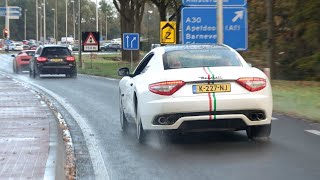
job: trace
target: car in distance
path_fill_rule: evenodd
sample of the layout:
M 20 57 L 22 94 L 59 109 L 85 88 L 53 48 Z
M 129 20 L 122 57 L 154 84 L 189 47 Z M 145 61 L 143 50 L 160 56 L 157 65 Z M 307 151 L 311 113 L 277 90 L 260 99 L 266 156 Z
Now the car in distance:
M 10 45 L 9 43 L 8 50 L 11 51 L 20 51 L 25 50 L 23 48 L 23 44 L 21 43 L 11 43 Z
M 31 77 L 35 78 L 40 76 L 40 74 L 65 74 L 67 78 L 68 77 L 72 77 L 73 78 L 77 77 L 77 73 L 76 60 L 75 58 L 71 53 L 68 47 L 61 45 L 40 45 L 35 52 L 35 55 L 31 58 L 29 66 L 30 68 L 29 72 L 30 76 Z
M 121 49 L 121 44 L 115 43 L 107 43 L 109 44 L 105 44 L 105 45 L 100 47 L 100 50 L 103 51 L 112 51 L 117 52 L 121 51 L 122 47 Z
M 272 93 L 270 82 L 264 73 L 258 69 L 250 67 L 238 52 L 226 45 L 176 45 L 172 46 L 163 46 L 152 49 L 140 62 L 133 73 L 129 73 L 129 68 L 125 67 L 118 70 L 118 75 L 123 76 L 119 83 L 120 103 L 120 122 L 122 131 L 126 131 L 128 127 L 128 123 L 135 123 L 137 138 L 140 143 L 144 142 L 148 132 L 157 130 L 179 132 L 222 130 L 236 131 L 241 130 L 245 130 L 249 138 L 254 138 L 269 137 L 271 130 L 272 106 L 273 108 Z
M 22 50 L 24 51 L 20 51 L 17 55 L 10 55 L 15 58 L 13 58 L 13 72 L 15 73 L 19 73 L 26 70 L 29 70 L 29 60 L 31 59 L 35 52 L 35 50 Z

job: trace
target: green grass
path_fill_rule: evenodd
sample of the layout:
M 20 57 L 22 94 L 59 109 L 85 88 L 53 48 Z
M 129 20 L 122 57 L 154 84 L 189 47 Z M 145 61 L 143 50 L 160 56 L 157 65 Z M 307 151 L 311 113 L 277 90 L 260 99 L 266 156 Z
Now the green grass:
M 320 82 L 306 81 L 281 81 L 277 80 L 272 82 L 272 86 L 274 103 L 274 109 L 275 111 L 295 116 L 304 118 L 318 122 L 320 122 Z
M 274 104 L 274 111 L 282 113 L 289 115 L 303 118 L 318 122 L 320 122 L 320 82 L 300 81 L 285 81 L 273 80 L 272 85 Z M 92 69 L 91 66 L 91 61 L 89 56 L 84 56 L 85 64 L 85 69 L 78 68 L 78 71 L 83 74 L 87 74 L 108 77 L 120 79 L 118 78 L 122 78 L 117 75 L 117 70 L 122 67 L 130 67 L 130 64 L 127 62 L 111 60 L 115 58 L 120 58 L 119 54 L 115 55 L 107 55 L 99 56 L 95 59 L 92 59 Z

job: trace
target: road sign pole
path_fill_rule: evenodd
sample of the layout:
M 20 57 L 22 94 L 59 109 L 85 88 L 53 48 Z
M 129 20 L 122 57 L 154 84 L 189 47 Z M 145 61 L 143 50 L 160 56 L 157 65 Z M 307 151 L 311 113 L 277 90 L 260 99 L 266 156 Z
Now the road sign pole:
M 131 68 L 130 68 L 132 72 L 133 70 L 133 51 L 131 49 L 131 57 L 130 64 Z
M 8 7 L 8 0 L 5 1 L 6 5 L 5 3 L 6 9 L 6 16 L 5 23 L 5 27 L 8 31 L 7 39 L 10 39 L 10 24 L 9 20 L 10 16 L 9 17 L 10 13 L 10 9 Z
M 217 0 L 217 11 L 216 15 L 217 21 L 217 43 L 219 44 L 223 44 L 224 40 L 223 37 L 224 39 L 223 26 L 223 0 Z

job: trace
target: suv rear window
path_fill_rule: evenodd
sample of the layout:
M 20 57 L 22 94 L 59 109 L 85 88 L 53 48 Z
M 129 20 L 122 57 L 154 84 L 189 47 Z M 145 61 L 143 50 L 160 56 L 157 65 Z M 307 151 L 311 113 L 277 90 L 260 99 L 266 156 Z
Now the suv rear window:
M 212 49 L 190 49 L 170 51 L 166 52 L 163 56 L 164 69 L 174 69 L 187 68 L 206 67 L 210 67 L 233 66 L 242 66 L 241 63 L 236 54 L 228 49 L 224 48 L 216 48 Z
M 69 48 L 63 47 L 47 47 L 45 48 L 44 48 L 41 54 L 41 56 L 46 57 L 50 57 L 54 56 L 52 57 L 65 56 L 70 56 L 71 54 L 69 50 L 67 49 Z

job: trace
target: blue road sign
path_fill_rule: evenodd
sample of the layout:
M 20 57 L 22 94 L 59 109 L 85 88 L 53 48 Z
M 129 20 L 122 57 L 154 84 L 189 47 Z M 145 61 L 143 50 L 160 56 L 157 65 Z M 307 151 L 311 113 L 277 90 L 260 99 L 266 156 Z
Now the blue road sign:
M 182 20 L 181 18 L 182 26 L 182 44 L 213 43 L 217 43 L 217 32 L 216 11 L 216 7 L 184 7 L 182 10 Z M 246 50 L 248 47 L 248 38 L 247 15 L 247 9 L 244 7 L 223 7 L 224 40 L 224 44 L 228 45 L 233 48 L 237 50 Z
M 17 6 L 9 6 L 8 8 L 4 7 L 0 7 L 0 16 L 6 16 L 7 14 L 7 12 L 9 12 L 9 16 L 13 16 L 18 17 L 22 15 L 21 12 L 21 8 Z M 8 9 L 9 11 L 6 10 Z
M 122 44 L 123 46 L 123 50 L 139 50 L 139 48 L 140 38 L 138 33 L 123 33 L 123 40 Z
M 21 12 L 22 8 L 21 10 L 21 7 L 15 6 L 10 6 L 8 7 L 9 11 L 17 11 Z M 5 7 L 0 7 L 0 11 L 6 11 L 7 8 Z
M 9 16 L 21 16 L 22 15 L 21 12 L 17 12 L 17 11 L 14 12 L 10 11 Z M 0 11 L 0 16 L 6 16 L 6 12 L 4 11 Z
M 184 0 L 182 2 L 184 7 L 185 6 L 216 6 L 216 4 L 217 0 L 204 0 L 206 1 L 202 0 Z M 247 0 L 223 0 L 223 6 L 245 6 L 247 4 Z

